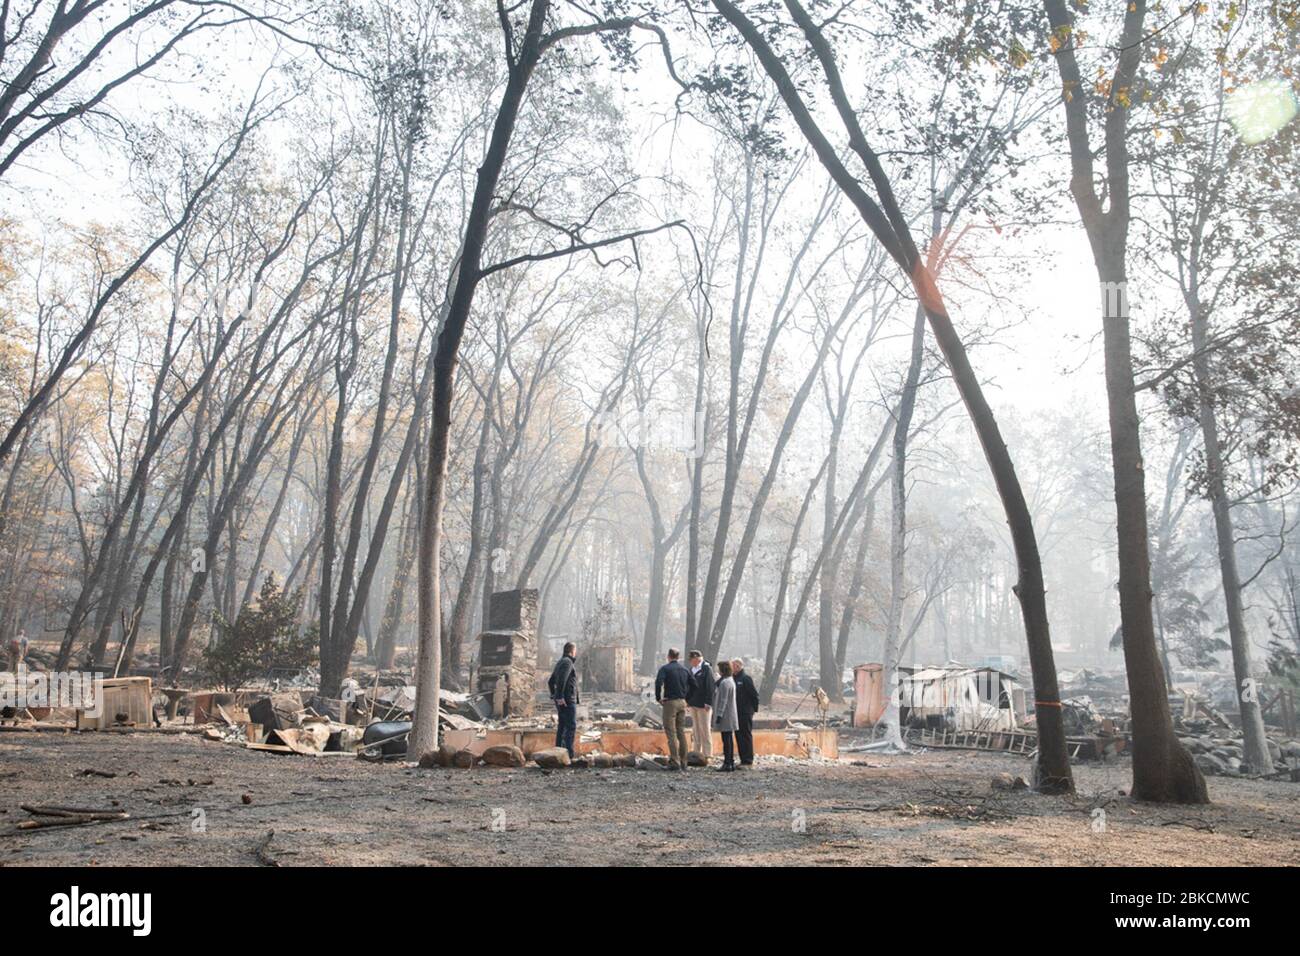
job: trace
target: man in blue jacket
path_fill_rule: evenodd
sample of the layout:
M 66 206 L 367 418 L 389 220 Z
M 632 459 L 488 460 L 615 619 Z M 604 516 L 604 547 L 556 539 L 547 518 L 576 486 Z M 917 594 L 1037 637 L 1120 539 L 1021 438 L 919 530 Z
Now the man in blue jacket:
M 576 756 L 574 748 L 576 732 L 576 711 L 579 700 L 575 662 L 576 654 L 576 645 L 572 642 L 567 642 L 564 646 L 562 656 L 556 664 L 548 682 L 549 692 L 557 710 L 557 729 L 555 747 L 565 747 L 571 758 Z
M 686 703 L 693 685 L 692 673 L 680 662 L 680 651 L 676 648 L 669 648 L 667 661 L 657 672 L 655 684 L 655 699 L 662 705 L 662 721 L 668 744 L 670 767 L 676 770 L 686 770 L 688 753 L 685 728 Z
M 712 709 L 715 682 L 711 663 L 704 660 L 701 652 L 693 649 L 689 654 L 689 668 L 692 678 L 692 687 L 687 699 L 687 704 L 691 715 L 694 750 L 708 760 L 712 755 Z

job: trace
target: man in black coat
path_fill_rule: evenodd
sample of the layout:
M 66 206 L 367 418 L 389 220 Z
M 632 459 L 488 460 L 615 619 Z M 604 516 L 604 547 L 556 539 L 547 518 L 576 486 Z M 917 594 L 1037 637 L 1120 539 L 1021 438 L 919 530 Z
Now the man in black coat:
M 753 680 L 744 670 L 743 659 L 737 658 L 732 661 L 732 676 L 736 686 L 737 712 L 739 726 L 736 735 L 740 767 L 751 767 L 754 761 L 753 740 L 753 718 L 759 707 L 759 695 Z
M 576 657 L 576 645 L 571 641 L 564 645 L 562 656 L 556 664 L 548 681 L 549 692 L 557 710 L 557 729 L 555 747 L 565 747 L 571 758 L 575 756 L 574 745 L 576 733 L 576 711 L 579 700 L 577 673 L 574 661 Z

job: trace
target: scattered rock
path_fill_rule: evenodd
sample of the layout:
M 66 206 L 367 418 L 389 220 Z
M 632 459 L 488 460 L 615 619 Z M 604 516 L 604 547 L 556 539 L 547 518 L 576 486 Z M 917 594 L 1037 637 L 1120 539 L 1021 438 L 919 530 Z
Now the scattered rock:
M 490 766 L 501 767 L 523 767 L 527 761 L 525 756 L 521 749 L 513 745 L 496 745 L 487 748 L 482 755 L 482 762 Z
M 694 767 L 704 767 L 708 765 L 708 760 L 700 753 L 696 751 L 690 751 L 687 755 L 687 765 Z
M 459 748 L 445 742 L 437 749 L 435 758 L 438 766 L 443 767 L 452 767 L 455 756 Z
M 992 789 L 1004 791 L 1015 791 L 1028 789 L 1028 782 L 1021 776 L 1014 776 L 1005 772 L 995 774 L 992 779 L 990 785 Z
M 467 749 L 463 749 L 455 752 L 452 756 L 449 766 L 461 769 L 467 769 L 473 767 L 478 760 L 477 756 Z
M 1227 764 L 1223 760 L 1211 753 L 1199 753 L 1193 756 L 1194 761 L 1203 774 L 1212 775 L 1223 775 L 1227 770 Z
M 253 795 L 250 793 L 245 793 L 241 796 L 241 800 L 244 805 L 249 805 L 253 803 Z
M 553 747 L 534 752 L 531 759 L 544 769 L 555 769 L 569 766 L 571 762 L 569 754 L 564 748 Z

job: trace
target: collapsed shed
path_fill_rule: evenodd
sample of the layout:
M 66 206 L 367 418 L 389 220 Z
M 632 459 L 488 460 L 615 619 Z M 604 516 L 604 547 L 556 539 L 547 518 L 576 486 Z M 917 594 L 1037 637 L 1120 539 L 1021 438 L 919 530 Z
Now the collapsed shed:
M 899 667 L 896 693 L 902 725 L 959 731 L 1012 731 L 1024 725 L 1026 715 L 1026 690 L 1015 677 L 993 668 L 951 665 L 917 668 Z M 855 701 L 852 724 L 856 727 L 872 727 L 883 715 L 887 701 L 883 668 L 879 663 L 855 666 Z

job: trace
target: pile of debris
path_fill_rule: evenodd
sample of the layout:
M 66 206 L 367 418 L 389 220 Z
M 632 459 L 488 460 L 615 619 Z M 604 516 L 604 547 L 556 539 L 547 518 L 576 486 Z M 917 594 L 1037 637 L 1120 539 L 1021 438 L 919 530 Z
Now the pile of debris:
M 1072 671 L 1060 671 L 1059 684 L 1062 697 L 1077 700 L 1087 700 L 1089 708 L 1097 715 L 1118 719 L 1124 718 L 1129 712 L 1127 677 L 1122 670 L 1106 673 L 1086 668 Z
M 215 703 L 212 722 L 203 730 L 204 739 L 241 745 L 249 749 L 275 753 L 308 755 L 341 754 L 355 754 L 363 733 L 362 729 L 354 725 L 341 722 L 308 706 L 304 707 L 299 694 L 283 692 L 258 698 L 249 703 L 246 709 L 234 706 L 229 710 L 221 703 Z
M 414 711 L 416 699 L 416 687 L 395 676 L 377 679 L 367 688 L 358 680 L 345 681 L 343 687 L 344 698 L 349 701 L 349 718 L 367 724 L 374 721 L 397 722 L 410 720 Z M 454 729 L 468 729 L 489 726 L 504 726 L 504 722 L 492 721 L 492 702 L 489 694 L 469 694 L 440 689 L 439 694 L 439 713 L 442 726 Z
M 24 731 L 88 729 L 118 732 L 196 734 L 210 741 L 268 753 L 319 756 L 346 755 L 372 760 L 406 760 L 417 691 L 404 673 L 358 672 L 343 682 L 336 697 L 322 697 L 314 687 L 289 687 L 290 681 L 261 681 L 261 686 L 236 692 L 171 686 L 157 687 L 148 676 L 103 681 L 102 714 L 80 709 L 24 708 L 22 715 L 9 715 Z M 493 694 L 440 691 L 439 738 L 445 745 L 440 757 L 446 766 L 508 766 L 532 763 L 545 766 L 661 768 L 666 765 L 665 744 L 651 684 L 641 694 L 613 692 L 602 701 L 579 705 L 577 716 L 580 726 L 579 749 L 587 753 L 570 761 L 550 753 L 557 718 L 550 707 L 535 716 L 498 712 Z M 756 752 L 802 758 L 837 755 L 838 738 L 834 730 L 785 718 L 762 717 L 754 722 Z
M 1104 719 L 1091 697 L 1084 695 L 1061 699 L 1061 706 L 1063 723 L 1066 735 L 1082 735 L 1094 733 L 1101 729 Z
M 1210 776 L 1252 776 L 1252 768 L 1244 760 L 1244 753 L 1240 736 L 1179 735 L 1181 742 L 1190 753 L 1203 774 Z M 1300 741 L 1293 740 L 1280 742 L 1269 738 L 1267 742 L 1278 775 L 1300 782 Z
M 285 690 L 257 695 L 197 695 L 189 711 L 196 723 L 210 723 L 203 735 L 209 739 L 243 744 L 249 748 L 279 753 L 318 754 L 348 753 L 373 758 L 391 758 L 404 756 L 415 704 L 415 688 L 400 677 L 377 675 L 370 678 L 368 687 L 352 677 L 344 682 L 340 698 L 325 698 L 313 694 L 304 703 L 305 692 Z M 510 721 L 487 721 L 484 696 L 441 690 L 440 695 L 440 731 L 479 731 L 491 727 L 507 727 Z

